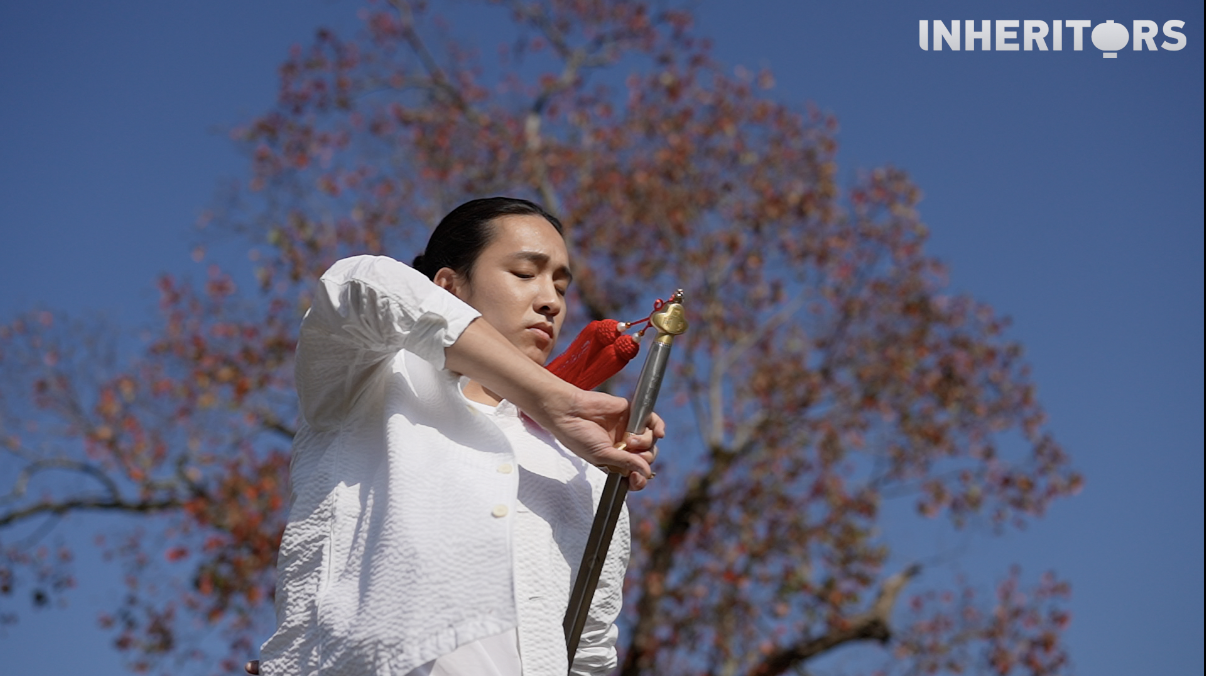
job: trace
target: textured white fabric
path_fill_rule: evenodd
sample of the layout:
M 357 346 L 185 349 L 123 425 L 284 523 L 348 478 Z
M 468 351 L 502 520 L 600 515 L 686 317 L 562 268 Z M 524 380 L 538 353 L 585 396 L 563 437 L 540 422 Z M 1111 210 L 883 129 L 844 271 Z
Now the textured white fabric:
M 314 303 L 301 326 L 295 375 L 303 415 L 291 463 L 292 503 L 278 561 L 277 630 L 261 650 L 262 672 L 268 675 L 402 676 L 462 646 L 516 628 L 524 676 L 564 675 L 566 660 L 561 622 L 605 474 L 566 450 L 507 402 L 487 412 L 472 405 L 461 395 L 459 377 L 443 368 L 443 352 L 479 314 L 411 268 L 389 258 L 361 256 L 337 262 L 321 279 Z M 615 627 L 629 538 L 626 513 L 617 530 L 575 663 L 576 674 L 603 674 L 615 665 Z
M 482 639 L 460 646 L 456 650 L 410 672 L 407 676 L 521 676 L 522 672 L 518 648 L 518 638 L 515 629 L 504 633 Z

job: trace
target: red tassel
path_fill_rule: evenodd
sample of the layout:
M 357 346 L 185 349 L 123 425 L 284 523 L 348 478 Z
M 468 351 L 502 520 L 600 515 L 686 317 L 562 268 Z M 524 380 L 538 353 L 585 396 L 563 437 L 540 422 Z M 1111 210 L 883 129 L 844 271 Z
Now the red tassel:
M 617 322 L 607 319 L 592 322 L 585 327 L 574 340 L 572 344 L 546 368 L 568 382 L 574 383 L 584 367 L 604 348 L 615 340 L 618 335 Z
M 631 336 L 621 335 L 616 341 L 599 352 L 579 373 L 573 384 L 582 389 L 594 389 L 619 372 L 639 351 L 639 345 Z
M 639 345 L 631 336 L 620 334 L 616 320 L 606 319 L 592 322 L 586 326 L 569 347 L 546 367 L 553 373 L 581 389 L 592 390 L 620 371 L 639 351 Z

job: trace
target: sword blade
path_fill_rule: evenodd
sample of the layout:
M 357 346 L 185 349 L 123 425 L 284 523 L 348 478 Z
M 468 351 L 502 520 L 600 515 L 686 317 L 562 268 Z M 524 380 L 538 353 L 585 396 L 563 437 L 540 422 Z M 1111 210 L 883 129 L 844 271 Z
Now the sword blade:
M 563 624 L 566 636 L 567 655 L 571 668 L 611 541 L 622 510 L 629 487 L 628 479 L 620 474 L 612 472 L 607 478 L 570 598 Z M 671 350 L 670 344 L 652 340 L 651 345 L 641 372 L 633 399 L 627 431 L 632 434 L 643 432 L 657 399 Z

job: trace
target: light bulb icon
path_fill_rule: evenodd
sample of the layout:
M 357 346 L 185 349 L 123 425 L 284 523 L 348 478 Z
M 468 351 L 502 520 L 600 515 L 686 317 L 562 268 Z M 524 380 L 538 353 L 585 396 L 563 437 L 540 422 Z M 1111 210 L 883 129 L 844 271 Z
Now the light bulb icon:
M 1103 51 L 1103 58 L 1117 58 L 1116 52 L 1126 46 L 1129 41 L 1129 33 L 1123 25 L 1116 23 L 1112 20 L 1108 20 L 1104 23 L 1098 24 L 1092 31 L 1091 38 L 1094 46 Z

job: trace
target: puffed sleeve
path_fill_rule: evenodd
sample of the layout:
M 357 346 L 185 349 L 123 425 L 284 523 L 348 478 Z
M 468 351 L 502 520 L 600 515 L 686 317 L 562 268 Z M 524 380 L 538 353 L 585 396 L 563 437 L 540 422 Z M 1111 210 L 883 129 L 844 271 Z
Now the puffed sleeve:
M 622 590 L 630 552 L 630 534 L 628 509 L 624 506 L 607 554 L 593 601 L 590 607 L 578 648 L 570 672 L 571 676 L 602 676 L 611 672 L 618 664 L 617 649 L 618 629 L 615 624 L 622 606 Z
M 302 320 L 294 375 L 303 417 L 316 430 L 337 426 L 380 366 L 401 350 L 410 351 L 443 369 L 445 348 L 453 344 L 469 324 L 481 314 L 407 265 L 387 257 L 366 255 L 339 260 L 320 278 L 312 306 Z

